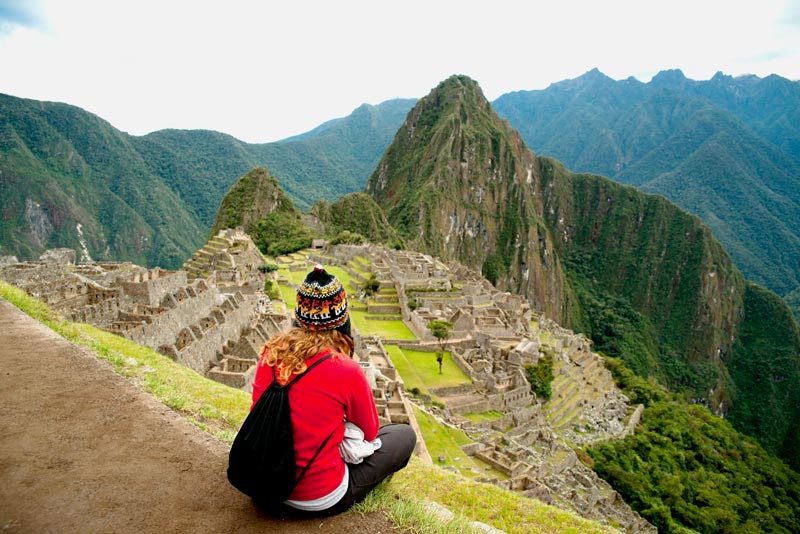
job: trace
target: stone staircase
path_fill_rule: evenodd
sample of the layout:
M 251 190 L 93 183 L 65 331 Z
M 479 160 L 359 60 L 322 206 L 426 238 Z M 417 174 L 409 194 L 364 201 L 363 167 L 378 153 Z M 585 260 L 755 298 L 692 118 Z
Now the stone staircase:
M 225 251 L 234 245 L 233 239 L 221 235 L 217 235 L 209 239 L 204 246 L 195 252 L 189 260 L 181 268 L 187 272 L 187 277 L 191 279 L 196 278 L 206 278 L 214 269 L 229 269 L 233 267 L 233 260 Z

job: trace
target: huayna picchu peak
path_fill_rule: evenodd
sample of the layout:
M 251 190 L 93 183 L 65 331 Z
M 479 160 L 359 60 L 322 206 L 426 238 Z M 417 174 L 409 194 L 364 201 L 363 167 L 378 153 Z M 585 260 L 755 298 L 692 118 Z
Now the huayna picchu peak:
M 495 114 L 476 82 L 464 76 L 453 76 L 440 84 L 412 109 L 367 184 L 366 190 L 386 212 L 389 220 L 412 248 L 447 259 L 457 260 L 481 272 L 497 287 L 526 295 L 549 316 L 560 321 L 565 317 L 565 282 L 552 239 L 543 222 L 538 163 L 517 133 Z

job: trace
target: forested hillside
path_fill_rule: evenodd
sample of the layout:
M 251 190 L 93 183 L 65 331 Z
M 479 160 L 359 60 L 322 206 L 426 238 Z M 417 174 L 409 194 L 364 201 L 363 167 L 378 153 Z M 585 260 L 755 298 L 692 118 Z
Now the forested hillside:
M 37 257 L 44 249 L 64 246 L 78 250 L 83 259 L 125 259 L 148 265 L 177 266 L 203 241 L 204 229 L 180 194 L 155 173 L 134 146 L 133 139 L 96 116 L 69 105 L 34 101 L 0 95 L 0 250 L 0 254 L 13 254 L 23 259 Z
M 344 194 L 360 190 L 414 100 L 393 100 L 378 106 L 363 105 L 347 117 L 331 121 L 307 134 L 282 142 L 259 145 L 243 143 L 230 136 L 212 131 L 161 130 L 138 138 L 119 131 L 105 121 L 77 107 L 0 95 L 0 255 L 15 255 L 22 259 L 36 258 L 47 248 L 66 246 L 83 252 L 85 258 L 135 261 L 144 265 L 177 268 L 205 241 L 222 197 L 241 176 L 258 166 L 267 168 L 302 210 L 306 210 L 321 198 L 332 202 Z
M 573 171 L 601 174 L 648 192 L 663 195 L 691 213 L 697 214 L 718 238 L 746 277 L 784 296 L 800 286 L 800 164 L 800 84 L 774 75 L 763 79 L 753 76 L 733 78 L 720 74 L 708 81 L 690 81 L 679 71 L 664 71 L 645 84 L 632 78 L 615 82 L 595 69 L 574 80 L 566 80 L 539 91 L 520 91 L 501 96 L 492 105 L 520 132 L 528 145 L 539 154 L 555 157 Z
M 713 415 L 703 407 L 682 402 L 663 388 L 634 375 L 618 361 L 611 359 L 606 362 L 614 373 L 616 380 L 633 402 L 645 405 L 641 423 L 634 432 L 621 440 L 598 444 L 587 449 L 595 471 L 612 484 L 628 503 L 658 528 L 660 534 L 687 534 L 693 532 L 712 534 L 723 532 L 746 534 L 765 532 L 793 534 L 800 522 L 800 475 L 766 452 L 753 439 L 734 430 L 729 422 Z

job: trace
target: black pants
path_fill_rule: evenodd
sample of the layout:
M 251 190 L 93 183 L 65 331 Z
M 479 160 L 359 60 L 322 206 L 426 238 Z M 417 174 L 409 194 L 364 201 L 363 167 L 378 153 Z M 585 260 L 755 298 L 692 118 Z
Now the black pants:
M 416 436 L 412 428 L 406 424 L 387 424 L 380 428 L 377 437 L 381 439 L 382 446 L 359 464 L 348 464 L 349 476 L 347 493 L 333 506 L 325 510 L 311 512 L 299 510 L 282 504 L 276 507 L 260 505 L 263 511 L 272 515 L 277 515 L 301 517 L 318 517 L 334 515 L 344 512 L 357 503 L 365 499 L 369 492 L 385 479 L 406 466 L 414 450 L 416 443 Z

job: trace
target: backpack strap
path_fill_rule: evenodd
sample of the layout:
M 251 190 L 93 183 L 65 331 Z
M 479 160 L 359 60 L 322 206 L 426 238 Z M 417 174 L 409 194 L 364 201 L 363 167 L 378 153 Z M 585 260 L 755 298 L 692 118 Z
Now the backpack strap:
M 312 369 L 319 364 L 328 359 L 332 358 L 332 352 L 319 359 L 309 366 L 307 368 L 302 374 L 298 375 L 295 379 L 280 387 L 288 389 L 292 386 L 308 373 Z M 273 382 L 277 382 L 276 374 L 275 369 L 276 365 L 271 367 L 273 378 Z
M 335 433 L 335 429 L 329 435 L 322 443 L 310 460 L 304 467 L 300 474 L 295 481 L 295 486 L 298 484 L 318 455 L 333 435 Z

